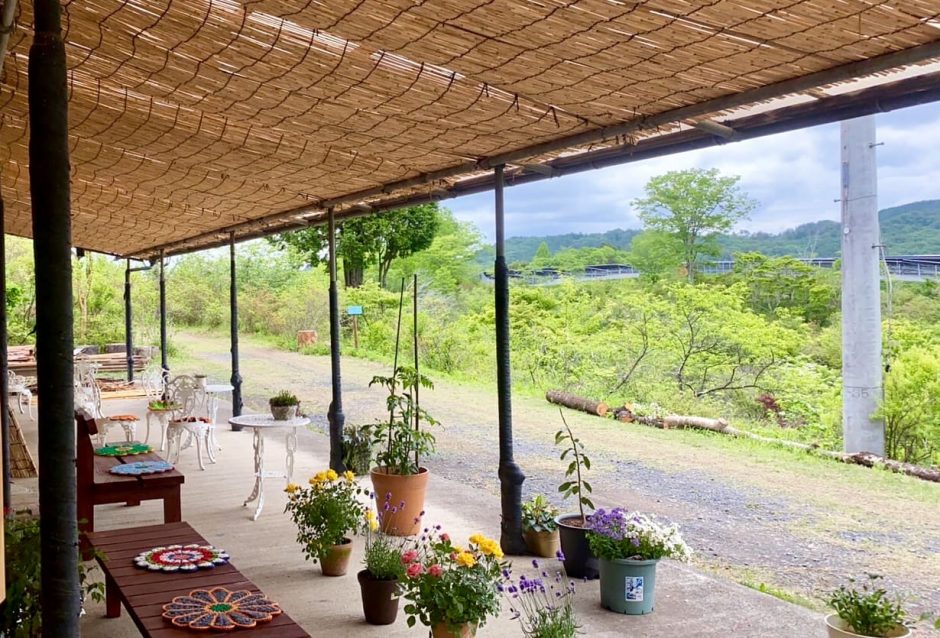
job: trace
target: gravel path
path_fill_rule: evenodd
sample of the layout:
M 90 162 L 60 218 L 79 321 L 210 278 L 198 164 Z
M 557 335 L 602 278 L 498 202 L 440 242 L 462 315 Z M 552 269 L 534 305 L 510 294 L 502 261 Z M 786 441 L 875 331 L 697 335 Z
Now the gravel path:
M 826 591 L 846 578 L 870 572 L 883 573 L 891 586 L 908 595 L 912 611 L 940 610 L 940 486 L 881 472 L 815 459 L 796 453 L 700 433 L 655 430 L 572 413 L 567 419 L 584 443 L 593 464 L 590 477 L 597 506 L 621 505 L 667 516 L 680 524 L 690 545 L 697 551 L 696 564 L 734 579 L 785 591 L 818 603 Z M 435 472 L 497 494 L 497 414 L 495 389 L 440 380 L 433 391 L 422 391 L 422 405 L 445 426 L 438 430 L 438 453 L 428 463 Z M 330 399 L 330 359 L 275 350 L 245 339 L 241 347 L 246 402 L 252 409 L 263 410 L 267 398 L 281 388 L 295 391 L 321 431 L 326 429 L 325 412 Z M 515 456 L 526 475 L 524 496 L 542 492 L 554 499 L 564 469 L 552 440 L 561 423 L 557 410 L 537 397 L 515 396 L 513 403 Z M 385 403 L 383 390 L 367 386 L 374 374 L 388 374 L 387 366 L 348 357 L 343 360 L 344 405 L 348 423 L 367 423 L 383 417 Z M 173 372 L 203 370 L 218 378 L 228 377 L 228 340 L 213 336 L 180 334 L 175 337 L 185 354 Z

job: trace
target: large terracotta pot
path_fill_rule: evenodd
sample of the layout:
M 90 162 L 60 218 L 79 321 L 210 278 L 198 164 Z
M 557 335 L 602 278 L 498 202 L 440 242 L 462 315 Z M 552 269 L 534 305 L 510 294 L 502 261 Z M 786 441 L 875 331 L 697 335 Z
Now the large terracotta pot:
M 346 574 L 352 551 L 352 540 L 348 538 L 344 538 L 342 542 L 331 547 L 325 556 L 319 557 L 322 573 L 326 576 L 341 576 Z
M 596 579 L 599 575 L 599 567 L 598 560 L 591 551 L 586 536 L 586 529 L 580 526 L 580 514 L 564 514 L 556 518 L 560 535 L 561 548 L 564 555 L 564 567 L 567 575 L 573 578 Z
M 473 638 L 476 634 L 476 624 L 464 623 L 450 630 L 445 623 L 435 623 L 431 629 L 431 634 L 433 638 Z
M 539 557 L 555 558 L 560 548 L 560 535 L 558 529 L 550 531 L 542 531 L 526 530 L 523 535 L 528 550 Z
M 417 534 L 420 529 L 429 474 L 427 468 L 420 468 L 419 473 L 414 475 L 403 475 L 388 473 L 385 467 L 372 468 L 370 473 L 373 483 L 381 528 L 385 534 L 396 536 L 409 536 Z M 392 495 L 388 498 L 389 510 L 385 512 L 386 494 Z
M 827 616 L 825 620 L 829 638 L 857 638 L 862 635 L 853 632 L 846 622 L 834 613 Z M 911 629 L 902 625 L 898 625 L 890 632 L 886 636 L 886 638 L 909 638 L 912 634 Z
M 398 586 L 398 579 L 382 580 L 372 577 L 368 570 L 362 570 L 356 574 L 360 585 L 363 610 L 367 623 L 374 625 L 388 625 L 394 623 L 398 613 L 399 599 L 395 596 Z

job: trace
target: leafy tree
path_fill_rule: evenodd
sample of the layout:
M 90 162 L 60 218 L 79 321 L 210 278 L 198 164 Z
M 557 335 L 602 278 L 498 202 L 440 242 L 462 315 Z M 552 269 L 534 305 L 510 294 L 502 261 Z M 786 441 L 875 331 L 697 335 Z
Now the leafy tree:
M 374 264 L 378 265 L 378 278 L 381 285 L 385 287 L 390 266 L 396 258 L 407 256 L 429 247 L 437 232 L 439 224 L 439 210 L 437 204 L 433 203 L 409 207 L 373 216 L 349 219 L 340 224 L 337 235 L 337 257 L 342 259 L 345 287 L 354 288 L 362 285 L 366 266 Z M 326 261 L 328 241 L 326 227 L 316 226 L 283 234 L 272 240 L 279 246 L 292 248 L 301 254 L 308 263 L 315 265 Z
M 746 218 L 757 203 L 738 189 L 737 184 L 740 178 L 736 176 L 721 176 L 717 169 L 692 169 L 681 171 L 674 171 L 652 178 L 645 187 L 646 197 L 638 199 L 633 202 L 646 229 L 664 232 L 676 237 L 682 244 L 684 260 L 689 281 L 693 282 L 697 260 L 703 255 L 717 256 L 720 252 L 716 237 L 731 230 L 736 222 Z
M 641 278 L 654 283 L 671 273 L 675 273 L 683 261 L 683 247 L 680 241 L 672 235 L 660 231 L 648 230 L 633 238 L 627 262 L 640 272 Z
M 911 463 L 936 462 L 940 443 L 940 404 L 935 400 L 940 394 L 940 346 L 926 347 L 917 347 L 904 353 L 893 361 L 885 380 L 885 398 L 875 416 L 885 421 L 886 456 Z
M 406 257 L 398 259 L 390 272 L 393 287 L 402 278 L 409 278 L 416 273 L 436 292 L 451 294 L 470 288 L 478 281 L 481 269 L 477 263 L 475 257 L 481 246 L 482 236 L 473 224 L 456 220 L 450 210 L 442 207 L 438 212 L 438 228 L 437 233 L 429 247 Z
M 534 268 L 538 268 L 545 267 L 551 259 L 552 253 L 546 241 L 541 241 L 531 262 L 531 266 Z
M 734 279 L 744 282 L 749 291 L 748 303 L 755 311 L 768 314 L 776 313 L 780 308 L 788 308 L 800 314 L 804 320 L 827 326 L 833 313 L 838 309 L 839 299 L 838 275 L 832 271 L 813 267 L 793 257 L 770 257 L 757 253 L 735 254 Z

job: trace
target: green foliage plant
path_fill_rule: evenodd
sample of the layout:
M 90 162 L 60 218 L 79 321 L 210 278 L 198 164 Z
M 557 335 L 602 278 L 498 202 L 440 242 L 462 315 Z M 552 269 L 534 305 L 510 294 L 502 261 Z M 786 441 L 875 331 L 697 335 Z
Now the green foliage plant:
M 896 597 L 891 597 L 884 588 L 880 587 L 878 582 L 881 576 L 870 573 L 860 586 L 851 578 L 848 586 L 842 585 L 830 595 L 829 604 L 841 619 L 847 623 L 854 632 L 862 636 L 884 638 L 894 629 L 904 622 L 906 615 L 900 600 Z
M 584 448 L 579 438 L 575 437 L 570 427 L 565 419 L 563 411 L 559 409 L 564 427 L 555 434 L 555 446 L 563 446 L 559 457 L 561 461 L 570 460 L 565 473 L 565 480 L 559 485 L 558 490 L 565 499 L 572 496 L 577 499 L 582 527 L 587 524 L 587 516 L 585 512 L 585 506 L 593 510 L 594 506 L 588 495 L 592 492 L 592 485 L 583 478 L 583 471 L 590 469 L 591 464 L 590 460 L 584 453 Z
M 366 509 L 357 498 L 366 491 L 356 483 L 354 472 L 347 471 L 340 475 L 330 469 L 318 473 L 309 479 L 307 487 L 291 483 L 286 488 L 288 499 L 285 509 L 298 529 L 296 540 L 301 545 L 306 559 L 316 562 L 326 556 L 331 547 L 341 543 L 346 535 L 361 531 L 367 527 Z
M 6 598 L 0 605 L 0 636 L 11 638 L 39 638 L 41 633 L 40 566 L 40 531 L 39 518 L 23 511 L 5 520 L 4 533 L 6 572 Z M 104 583 L 92 579 L 95 568 L 79 560 L 78 569 L 79 573 L 80 597 L 83 604 L 88 597 L 97 602 L 104 601 Z
M 282 390 L 277 394 L 269 399 L 269 403 L 271 406 L 278 407 L 299 405 L 299 399 L 293 394 L 286 390 Z
M 538 494 L 522 504 L 522 523 L 524 531 L 545 532 L 550 532 L 558 528 L 555 519 L 559 513 L 559 509 L 548 501 L 544 495 Z
M 498 543 L 481 535 L 471 536 L 467 549 L 454 545 L 449 536 L 440 531 L 440 526 L 435 526 L 402 553 L 401 559 L 405 567 L 405 577 L 401 584 L 402 594 L 408 601 L 404 608 L 408 626 L 412 627 L 419 622 L 429 628 L 441 622 L 452 632 L 464 624 L 483 626 L 488 618 L 499 613 L 501 597 L 498 589 L 503 571 L 509 565 L 503 560 L 503 553 Z
M 893 360 L 885 379 L 884 399 L 875 414 L 876 418 L 883 419 L 885 424 L 885 452 L 887 457 L 910 463 L 927 463 L 940 461 L 940 402 L 936 401 L 940 393 L 940 346 L 927 347 L 915 347 L 902 353 Z
M 402 555 L 401 541 L 384 533 L 380 530 L 376 511 L 370 506 L 365 512 L 366 522 L 365 528 L 366 540 L 363 561 L 363 565 L 373 579 L 380 580 L 400 580 L 404 578 L 405 569 L 401 559 Z M 386 495 L 385 501 L 387 505 L 390 495 Z M 373 493 L 372 498 L 376 498 Z
M 362 426 L 348 425 L 344 426 L 343 443 L 343 460 L 345 467 L 358 474 L 366 474 L 370 469 L 373 445 L 372 425 L 367 424 Z
M 433 434 L 420 427 L 421 422 L 428 425 L 438 425 L 437 421 L 415 402 L 416 391 L 419 387 L 434 388 L 430 379 L 417 373 L 415 369 L 407 366 L 399 366 L 391 377 L 375 376 L 368 385 L 382 385 L 388 389 L 387 405 L 389 421 L 377 423 L 373 428 L 375 443 L 382 447 L 376 454 L 376 461 L 379 466 L 394 474 L 409 475 L 417 474 L 420 470 L 420 457 L 434 452 L 435 438 Z

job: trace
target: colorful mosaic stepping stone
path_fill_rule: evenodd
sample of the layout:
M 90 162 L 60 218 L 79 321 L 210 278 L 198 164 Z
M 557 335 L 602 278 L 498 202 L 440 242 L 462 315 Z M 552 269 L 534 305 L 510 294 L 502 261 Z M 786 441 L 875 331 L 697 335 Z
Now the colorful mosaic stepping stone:
M 208 590 L 204 589 L 194 590 L 187 596 L 179 596 L 163 606 L 162 617 L 177 627 L 198 630 L 211 630 L 228 631 L 238 628 L 251 629 L 262 623 L 269 622 L 282 612 L 278 604 L 267 599 L 263 593 L 253 593 L 247 590 L 233 591 L 220 587 Z
M 95 449 L 95 454 L 103 456 L 128 456 L 148 453 L 152 451 L 151 446 L 137 442 L 131 442 L 127 443 L 106 445 Z
M 137 476 L 160 473 L 169 471 L 173 469 L 173 465 L 165 461 L 142 461 L 137 462 L 122 464 L 110 468 L 110 473 L 125 476 Z
M 180 571 L 191 572 L 201 569 L 209 569 L 228 562 L 230 557 L 225 551 L 209 545 L 190 544 L 186 545 L 173 545 L 153 548 L 136 556 L 133 563 L 138 567 L 155 571 L 176 572 Z

